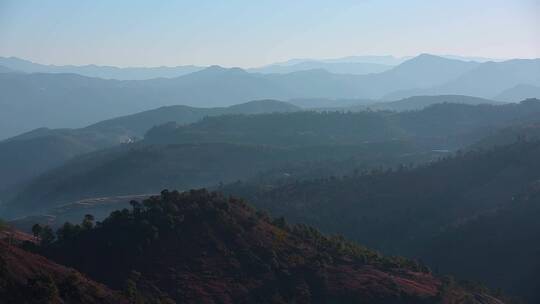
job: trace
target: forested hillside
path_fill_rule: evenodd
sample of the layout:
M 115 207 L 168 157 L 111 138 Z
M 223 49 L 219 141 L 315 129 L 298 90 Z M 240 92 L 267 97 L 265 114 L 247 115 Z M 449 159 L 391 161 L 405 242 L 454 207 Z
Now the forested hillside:
M 0 1 L 0 304 L 540 304 L 540 77 L 540 0 L 486 1 L 69 1 Z
M 152 127 L 169 122 L 174 122 L 182 125 L 195 122 L 205 117 L 236 113 L 251 114 L 279 112 L 289 112 L 301 110 L 297 107 L 284 102 L 272 100 L 259 100 L 222 108 L 197 108 L 185 106 L 176 106 L 164 107 L 135 114 L 116 118 L 96 123 L 86 127 L 77 129 L 54 129 L 40 128 L 5 140 L 0 142 L 0 191 L 17 185 L 61 165 L 76 156 L 106 148 L 137 141 L 143 138 L 145 133 Z
M 277 147 L 243 144 L 216 143 L 161 145 L 134 144 L 84 155 L 73 160 L 32 180 L 19 190 L 5 195 L 10 199 L 0 206 L 0 213 L 7 218 L 44 212 L 50 208 L 85 198 L 120 195 L 155 193 L 164 188 L 177 187 L 181 189 L 216 185 L 221 182 L 228 183 L 241 179 L 249 179 L 262 174 L 281 177 L 288 176 L 294 179 L 304 176 L 312 176 L 341 175 L 350 170 L 350 166 L 361 168 L 369 168 L 380 165 L 389 166 L 432 159 L 434 153 L 422 153 L 422 149 L 408 141 L 394 141 L 392 142 L 355 145 L 298 147 Z
M 130 303 L 121 294 L 113 291 L 103 285 L 89 279 L 75 270 L 57 264 L 41 256 L 24 251 L 0 239 L 0 303 L 71 303 L 92 304 L 96 303 L 111 304 Z
M 4 216 L 12 216 L 33 210 L 39 212 L 58 205 L 90 197 L 154 193 L 163 188 L 176 188 L 204 187 L 246 179 L 261 175 L 269 176 L 277 172 L 293 174 L 292 179 L 326 176 L 318 173 L 309 174 L 319 168 L 328 175 L 339 175 L 380 166 L 391 167 L 434 160 L 434 156 L 455 151 L 497 132 L 497 128 L 524 124 L 530 121 L 537 121 L 540 113 L 540 101 L 530 100 L 518 104 L 498 105 L 482 105 L 444 104 L 434 105 L 420 111 L 399 112 L 364 112 L 354 113 L 332 112 L 297 112 L 250 115 L 225 115 L 205 118 L 192 124 L 182 125 L 173 122 L 149 129 L 143 141 L 85 155 L 37 177 L 4 195 L 5 203 L 1 205 Z
M 144 136 L 147 142 L 158 143 L 228 142 L 291 146 L 330 144 L 355 144 L 373 141 L 387 141 L 399 139 L 412 139 L 429 147 L 443 149 L 456 149 L 472 143 L 493 132 L 495 128 L 501 128 L 518 122 L 537 121 L 540 113 L 540 101 L 532 99 L 519 104 L 497 105 L 472 105 L 446 103 L 433 105 L 422 110 L 397 113 L 393 112 L 374 112 L 366 111 L 355 113 L 331 112 L 298 112 L 283 114 L 278 113 L 254 116 L 244 115 L 229 115 L 206 118 L 198 122 L 185 126 L 169 124 L 153 128 Z
M 519 295 L 530 303 L 538 303 L 540 299 L 540 261 L 538 257 L 540 250 L 540 179 L 528 185 L 529 189 L 520 194 L 513 197 L 509 203 L 502 207 L 470 219 L 445 231 L 429 242 L 425 246 L 418 255 L 440 272 L 484 282 L 488 285 L 502 287 L 510 294 Z
M 534 272 L 529 272 L 530 267 L 536 263 L 537 246 L 540 236 L 538 228 L 531 220 L 537 212 L 537 198 L 525 203 L 517 199 L 527 194 L 530 188 L 535 186 L 540 178 L 540 141 L 530 142 L 523 141 L 507 146 L 502 146 L 486 151 L 472 151 L 416 168 L 403 167 L 395 170 L 375 170 L 344 176 L 293 182 L 273 185 L 268 183 L 238 183 L 226 186 L 223 190 L 245 198 L 261 209 L 268 210 L 275 216 L 282 216 L 294 222 L 307 223 L 330 233 L 338 233 L 385 252 L 418 257 L 431 261 L 441 269 L 463 276 L 488 282 L 492 286 L 514 291 L 518 295 L 531 296 L 534 291 L 534 283 L 530 280 Z M 500 266 L 491 266 L 490 271 L 481 271 L 482 265 L 505 255 L 509 251 L 518 250 L 520 259 L 499 260 Z M 497 219 L 501 219 L 500 227 L 491 231 L 488 225 L 497 225 Z M 439 254 L 425 253 L 432 245 Z M 484 249 L 475 250 L 470 247 L 476 242 L 476 246 L 485 245 Z M 481 252 L 494 258 L 487 260 Z M 521 246 L 510 246 L 510 240 Z M 448 249 L 455 253 L 447 257 Z M 453 267 L 459 260 L 462 265 Z
M 164 191 L 159 195 L 140 203 L 133 200 L 131 210 L 116 211 L 103 221 L 95 225 L 88 216 L 81 225 L 66 224 L 58 232 L 56 241 L 42 245 L 38 251 L 57 261 L 76 268 L 113 288 L 123 288 L 131 301 L 142 302 L 152 299 L 160 299 L 162 304 L 168 299 L 183 303 L 292 303 L 445 303 L 462 302 L 492 304 L 501 303 L 480 288 L 459 284 L 433 276 L 427 268 L 417 262 L 397 257 L 387 257 L 338 237 L 328 237 L 305 225 L 288 226 L 282 219 L 272 219 L 248 206 L 241 200 L 199 190 L 181 193 Z

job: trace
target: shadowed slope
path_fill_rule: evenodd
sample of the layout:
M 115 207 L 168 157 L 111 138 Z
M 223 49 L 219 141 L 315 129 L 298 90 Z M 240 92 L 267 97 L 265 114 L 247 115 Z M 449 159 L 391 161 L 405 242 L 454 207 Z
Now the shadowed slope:
M 9 245 L 0 239 L 0 303 L 77 303 L 86 304 L 97 303 L 112 304 L 129 303 L 123 297 L 102 285 L 86 278 L 76 271 L 57 264 L 41 256 L 33 254 Z

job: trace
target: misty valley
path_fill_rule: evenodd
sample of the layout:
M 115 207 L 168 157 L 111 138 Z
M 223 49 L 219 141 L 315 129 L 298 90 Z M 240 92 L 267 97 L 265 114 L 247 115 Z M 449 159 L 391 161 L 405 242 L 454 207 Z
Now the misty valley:
M 151 304 L 194 303 L 343 304 L 529 304 L 540 303 L 540 66 L 538 39 L 525 40 L 531 48 L 515 46 L 509 56 L 463 56 L 417 51 L 429 41 L 392 22 L 386 12 L 402 21 L 404 11 L 386 11 L 384 20 L 354 21 L 349 17 L 360 7 L 377 7 L 377 3 L 350 4 L 338 14 L 333 3 L 326 6 L 336 19 L 319 19 L 325 11 L 302 6 L 302 22 L 287 20 L 289 12 L 266 2 L 267 12 L 248 18 L 240 12 L 254 9 L 253 4 L 228 12 L 237 3 L 200 9 L 204 4 L 177 4 L 169 11 L 162 9 L 174 4 L 134 4 L 127 13 L 141 12 L 127 19 L 125 10 L 103 12 L 96 7 L 126 7 L 115 4 L 66 4 L 41 16 L 29 6 L 7 1 L 0 9 L 0 37 L 11 45 L 0 47 L 0 154 L 0 304 L 70 303 Z M 345 46 L 336 27 L 354 24 L 360 38 L 378 47 L 385 47 L 401 56 L 371 55 L 322 57 L 330 46 Z M 457 41 L 490 54 L 503 54 L 502 47 L 479 34 L 477 43 L 456 25 L 437 34 L 455 42 L 448 52 L 467 54 Z M 55 31 L 60 36 L 44 44 L 38 36 L 31 52 L 13 34 L 30 30 L 17 22 L 25 12 L 50 28 L 32 28 L 33 32 Z M 77 48 L 65 50 L 59 46 L 73 34 L 102 33 L 91 52 Z M 424 18 L 444 15 L 439 9 L 406 17 L 416 32 L 429 33 Z M 156 28 L 166 22 L 176 25 L 164 32 L 188 37 L 180 47 Z M 118 60 L 118 66 L 99 64 L 69 64 L 83 58 Z M 287 25 L 288 38 L 277 38 L 268 26 L 280 29 L 280 21 Z M 482 20 L 495 29 L 500 21 L 488 10 Z M 327 31 L 333 34 L 326 47 L 321 39 L 309 44 L 313 32 L 327 38 Z M 215 65 L 219 58 L 243 61 L 242 68 L 232 64 Z M 217 30 L 223 43 L 201 42 Z M 300 40 L 306 58 L 292 58 L 300 49 L 290 46 Z M 368 24 L 382 36 L 376 39 L 358 24 Z M 181 24 L 197 24 L 201 27 L 186 35 Z M 73 29 L 54 27 L 70 19 Z M 524 0 L 519 15 L 529 19 Z M 143 48 L 130 47 L 143 38 L 147 39 Z M 410 40 L 387 33 L 389 27 Z M 124 63 L 136 57 L 142 65 Z M 52 65 L 31 58 L 49 58 Z M 298 7 L 288 3 L 287 7 L 299 14 Z M 188 12 L 204 19 L 191 20 Z M 474 22 L 460 15 L 465 25 Z M 540 6 L 530 4 L 530 12 Z

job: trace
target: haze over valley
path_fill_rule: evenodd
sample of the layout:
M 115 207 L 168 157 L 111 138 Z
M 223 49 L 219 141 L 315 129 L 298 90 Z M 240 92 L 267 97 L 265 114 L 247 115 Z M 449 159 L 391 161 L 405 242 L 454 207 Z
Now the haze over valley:
M 367 100 L 374 104 L 381 101 L 393 101 L 419 95 L 464 95 L 483 98 L 501 102 L 518 102 L 526 97 L 539 97 L 537 89 L 540 85 L 540 60 L 511 60 L 499 62 L 480 62 L 456 60 L 427 54 L 421 54 L 389 68 L 385 71 L 362 74 L 345 74 L 333 72 L 332 68 L 326 68 L 323 60 L 318 67 L 284 73 L 264 73 L 236 68 L 223 68 L 218 66 L 202 67 L 197 71 L 170 77 L 166 68 L 156 68 L 161 72 L 146 80 L 116 80 L 108 67 L 91 67 L 100 73 L 85 73 L 86 67 L 65 67 L 45 68 L 41 65 L 29 64 L 24 65 L 12 63 L 18 61 L 12 58 L 0 60 L 0 66 L 5 63 L 10 72 L 0 73 L 2 94 L 0 102 L 6 110 L 1 113 L 2 126 L 0 136 L 5 138 L 40 127 L 58 128 L 65 127 L 81 127 L 102 120 L 164 106 L 180 104 L 197 107 L 221 107 L 261 99 L 274 99 L 293 102 L 297 99 L 326 99 L 330 100 L 351 99 L 363 103 Z M 71 114 L 64 116 L 60 110 L 67 111 Z M 359 62 L 339 62 L 345 65 Z M 304 103 L 304 108 L 310 108 L 310 103 Z M 335 107 L 339 102 L 329 103 Z M 120 69 L 129 73 L 129 68 Z M 105 78 L 95 78 L 95 74 Z M 143 76 L 132 76 L 137 79 Z M 55 72 L 43 73 L 50 70 Z M 21 121 L 22 116 L 27 118 Z
M 227 2 L 191 3 L 187 1 L 79 3 L 57 0 L 48 3 L 7 1 L 0 4 L 0 144 L 0 303 L 129 303 L 133 304 L 210 303 L 523 304 L 540 302 L 540 85 L 539 3 L 527 0 L 437 3 L 374 1 Z

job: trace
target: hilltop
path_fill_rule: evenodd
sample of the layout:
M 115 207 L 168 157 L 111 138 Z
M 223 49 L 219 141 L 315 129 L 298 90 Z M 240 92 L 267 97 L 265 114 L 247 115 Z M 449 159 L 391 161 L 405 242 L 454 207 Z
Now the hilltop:
M 56 261 L 72 266 L 113 288 L 130 285 L 131 299 L 167 298 L 184 303 L 358 303 L 448 303 L 452 301 L 476 303 L 502 303 L 480 290 L 442 280 L 432 275 L 427 268 L 416 262 L 396 257 L 387 257 L 338 237 L 328 237 L 305 225 L 290 226 L 280 219 L 272 219 L 248 206 L 244 201 L 201 190 L 193 190 L 182 193 L 165 191 L 140 203 L 133 200 L 132 208 L 114 212 L 94 228 L 66 225 L 59 232 L 57 241 L 40 249 L 42 253 Z

